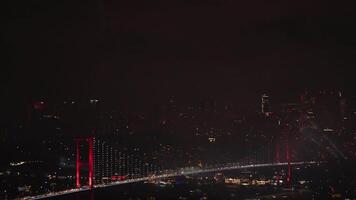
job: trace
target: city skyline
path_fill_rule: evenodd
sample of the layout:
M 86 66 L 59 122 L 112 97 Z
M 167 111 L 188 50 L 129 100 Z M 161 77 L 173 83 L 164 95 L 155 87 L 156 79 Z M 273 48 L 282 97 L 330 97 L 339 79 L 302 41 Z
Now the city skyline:
M 149 1 L 127 0 L 112 0 L 87 2 L 65 1 L 25 1 L 7 0 L 3 5 L 4 13 L 0 41 L 5 50 L 1 63 L 0 84 L 0 199 L 118 199 L 269 199 L 356 199 L 356 78 L 356 14 L 354 1 L 333 2 L 318 0 L 287 1 L 283 0 L 253 0 L 247 1 L 225 0 L 153 0 Z

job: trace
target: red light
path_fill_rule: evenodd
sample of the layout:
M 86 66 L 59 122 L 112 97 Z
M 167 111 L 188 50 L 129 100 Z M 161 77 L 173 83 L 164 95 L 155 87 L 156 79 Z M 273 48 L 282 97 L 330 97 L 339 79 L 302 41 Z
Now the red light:
M 77 139 L 76 142 L 76 148 L 77 152 L 76 157 L 76 187 L 78 188 L 81 186 L 80 181 L 81 177 L 80 176 L 80 170 L 82 166 L 88 166 L 89 173 L 88 176 L 88 184 L 91 189 L 93 186 L 93 173 L 94 175 L 93 168 L 93 138 L 91 137 L 87 138 L 85 140 L 88 144 L 88 163 L 81 163 L 80 158 L 80 142 L 84 139 Z
M 43 110 L 45 105 L 46 104 L 42 101 L 35 101 L 37 102 L 33 102 L 33 108 L 36 110 Z
M 76 152 L 77 150 L 76 155 L 76 187 L 79 188 L 80 186 L 80 141 L 78 140 L 76 140 Z

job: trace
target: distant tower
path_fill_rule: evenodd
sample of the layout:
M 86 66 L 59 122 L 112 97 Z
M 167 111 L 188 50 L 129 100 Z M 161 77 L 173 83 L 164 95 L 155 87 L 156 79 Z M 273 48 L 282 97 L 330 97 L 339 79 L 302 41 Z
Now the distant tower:
M 270 113 L 270 100 L 268 95 L 264 94 L 261 97 L 261 112 L 266 115 L 269 115 Z
M 339 110 L 341 111 L 339 111 L 342 118 L 344 118 L 346 114 L 347 104 L 346 98 L 342 95 L 341 90 L 339 93 Z

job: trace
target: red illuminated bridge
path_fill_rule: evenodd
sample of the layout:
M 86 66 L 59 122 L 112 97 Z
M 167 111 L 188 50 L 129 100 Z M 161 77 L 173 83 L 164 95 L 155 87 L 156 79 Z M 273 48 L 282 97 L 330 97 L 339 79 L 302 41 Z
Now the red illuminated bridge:
M 76 188 L 66 190 L 57 192 L 52 192 L 41 195 L 22 198 L 25 199 L 39 199 L 62 195 L 79 192 L 100 188 L 151 180 L 167 178 L 204 173 L 232 170 L 258 168 L 283 166 L 287 167 L 287 172 L 284 183 L 289 187 L 292 177 L 292 165 L 318 165 L 320 162 L 312 161 L 303 161 L 297 162 L 291 160 L 290 152 L 288 143 L 284 143 L 283 148 L 278 143 L 275 147 L 275 154 L 270 160 L 262 159 L 255 155 L 255 158 L 249 157 L 240 162 L 232 163 L 227 163 L 219 165 L 207 166 L 203 168 L 197 167 L 190 167 L 168 170 L 164 170 L 151 163 L 141 161 L 140 159 L 132 155 L 119 151 L 106 142 L 93 137 L 81 138 L 76 139 Z M 82 175 L 84 170 L 87 170 L 87 176 Z M 277 174 L 278 183 L 281 176 Z M 283 157 L 281 153 L 283 151 Z

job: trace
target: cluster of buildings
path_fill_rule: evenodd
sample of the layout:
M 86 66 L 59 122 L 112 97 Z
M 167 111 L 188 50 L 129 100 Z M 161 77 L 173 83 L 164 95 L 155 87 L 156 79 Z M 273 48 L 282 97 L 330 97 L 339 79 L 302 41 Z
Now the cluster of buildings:
M 232 103 L 223 103 L 211 98 L 193 103 L 181 103 L 177 98 L 171 97 L 165 103 L 156 105 L 151 109 L 143 111 L 107 105 L 103 99 L 90 99 L 83 101 L 72 100 L 49 102 L 45 100 L 35 101 L 29 105 L 23 122 L 0 128 L 0 145 L 3 152 L 12 151 L 11 155 L 4 156 L 0 167 L 1 187 L 6 188 L 11 179 L 22 193 L 40 191 L 22 181 L 21 171 L 10 163 L 39 165 L 28 161 L 35 160 L 46 164 L 45 174 L 40 175 L 42 185 L 53 181 L 52 188 L 72 187 L 74 183 L 75 153 L 74 137 L 89 135 L 96 137 L 95 150 L 95 176 L 97 182 L 104 182 L 110 179 L 134 178 L 157 171 L 188 166 L 202 167 L 221 163 L 237 162 L 236 161 L 249 163 L 258 162 L 284 161 L 288 143 L 292 160 L 335 160 L 356 159 L 356 102 L 352 96 L 348 96 L 339 91 L 316 91 L 312 92 L 304 92 L 293 99 L 283 102 L 278 94 L 261 94 L 256 104 L 243 109 Z M 61 177 L 63 184 L 56 183 L 57 177 Z M 232 183 L 238 180 L 225 180 Z M 304 145 L 310 145 L 307 150 Z

